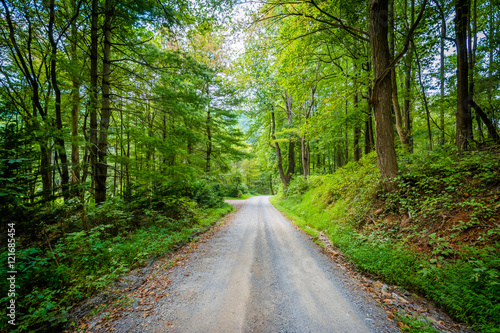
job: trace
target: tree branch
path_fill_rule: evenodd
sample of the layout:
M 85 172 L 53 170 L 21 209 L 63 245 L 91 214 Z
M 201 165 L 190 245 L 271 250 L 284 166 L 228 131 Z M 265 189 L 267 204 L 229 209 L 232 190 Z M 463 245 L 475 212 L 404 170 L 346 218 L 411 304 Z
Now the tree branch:
M 423 4 L 417 19 L 411 27 L 405 40 L 403 49 L 392 61 L 384 70 L 382 74 L 377 78 L 375 79 L 374 86 L 375 87 L 389 74 L 392 69 L 397 63 L 405 54 L 408 50 L 414 32 L 416 28 L 420 22 L 423 16 L 423 13 L 426 7 L 427 1 L 428 0 L 424 0 Z

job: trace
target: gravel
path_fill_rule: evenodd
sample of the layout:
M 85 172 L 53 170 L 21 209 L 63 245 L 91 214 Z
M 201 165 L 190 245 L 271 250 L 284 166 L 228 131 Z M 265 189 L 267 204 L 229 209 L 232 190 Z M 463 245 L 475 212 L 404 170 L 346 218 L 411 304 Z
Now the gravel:
M 90 321 L 85 329 L 95 332 L 219 332 L 399 332 L 397 326 L 387 318 L 386 312 L 380 308 L 370 295 L 362 290 L 359 282 L 351 279 L 343 267 L 334 263 L 310 238 L 296 230 L 269 202 L 269 197 L 261 196 L 233 202 L 240 207 L 232 217 L 210 237 L 206 237 L 173 260 L 167 269 L 165 263 L 154 267 L 148 280 L 139 288 L 131 305 L 111 314 L 105 320 L 99 315 Z

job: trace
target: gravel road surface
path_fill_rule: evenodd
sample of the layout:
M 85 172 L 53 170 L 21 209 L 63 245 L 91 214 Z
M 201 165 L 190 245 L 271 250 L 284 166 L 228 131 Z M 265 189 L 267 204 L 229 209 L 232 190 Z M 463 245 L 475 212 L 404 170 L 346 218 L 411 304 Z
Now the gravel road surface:
M 159 274 L 151 280 L 168 279 L 163 293 L 168 297 L 157 298 L 143 306 L 136 301 L 130 308 L 113 321 L 114 332 L 357 332 L 398 332 L 397 325 L 387 320 L 387 314 L 379 308 L 369 295 L 360 290 L 358 282 L 350 280 L 343 270 L 334 263 L 304 234 L 298 231 L 271 205 L 266 195 L 233 202 L 241 206 L 230 220 L 211 237 L 200 243 L 172 270 Z M 94 331 L 99 331 L 98 326 L 93 324 Z M 148 290 L 147 282 L 142 290 Z

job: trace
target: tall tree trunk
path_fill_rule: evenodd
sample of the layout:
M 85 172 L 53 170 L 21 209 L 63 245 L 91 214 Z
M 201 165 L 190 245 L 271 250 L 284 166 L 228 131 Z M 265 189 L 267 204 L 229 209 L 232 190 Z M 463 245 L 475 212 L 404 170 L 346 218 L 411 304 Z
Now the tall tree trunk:
M 472 16 L 469 8 L 469 21 L 472 19 L 472 22 L 468 22 L 468 48 L 469 56 L 468 60 L 469 90 L 469 98 L 474 100 L 474 71 L 476 54 L 477 44 L 477 1 L 473 0 Z M 476 120 L 478 127 L 479 136 L 484 142 L 484 137 L 481 124 L 481 119 L 480 115 L 476 111 Z M 470 104 L 469 107 L 469 113 L 471 113 Z M 472 132 L 472 123 L 470 129 Z
M 286 174 L 287 182 L 288 183 L 289 183 L 295 172 L 295 142 L 293 137 L 289 137 L 288 152 L 288 166 Z
M 353 134 L 353 157 L 355 162 L 359 161 L 361 158 L 361 149 L 359 145 L 360 138 L 361 134 L 361 128 L 360 130 L 359 120 L 357 119 L 354 125 Z M 353 96 L 353 103 L 355 110 L 358 110 L 358 94 L 356 91 Z
M 328 173 L 331 174 L 333 173 L 332 164 L 332 155 L 330 145 L 328 148 Z
M 399 103 L 397 83 L 396 76 L 396 68 L 397 67 L 393 66 L 390 73 L 391 77 L 392 93 L 392 101 L 393 109 L 396 121 L 396 128 L 401 145 L 404 150 L 408 150 L 408 136 L 403 126 L 400 103 Z M 394 57 L 395 48 L 394 27 L 394 0 L 388 0 L 389 16 L 389 49 L 391 60 L 391 62 Z
M 73 176 L 72 180 L 75 186 L 80 182 L 80 161 L 78 139 L 78 123 L 79 117 L 80 89 L 81 84 L 76 69 L 78 64 L 77 43 L 78 33 L 75 21 L 73 21 L 71 25 L 71 34 L 72 38 L 71 51 L 71 59 L 72 67 L 71 79 L 72 83 L 71 98 L 71 161 Z
M 94 189 L 94 199 L 96 195 L 97 171 L 98 162 L 97 139 L 97 126 L 98 90 L 97 88 L 98 80 L 98 25 L 99 16 L 98 0 L 92 0 L 91 19 L 91 34 L 90 57 L 90 71 L 89 104 L 90 123 L 89 126 L 89 149 L 91 172 L 92 185 Z
M 125 195 L 126 197 L 130 197 L 132 193 L 131 182 L 129 166 L 130 162 L 131 138 L 130 140 L 130 130 L 128 130 L 127 133 L 127 150 L 126 152 L 127 162 L 125 170 L 126 174 L 126 186 Z M 129 116 L 127 116 L 127 124 L 129 124 Z
M 206 124 L 207 140 L 206 161 L 206 171 L 207 175 L 210 171 L 211 156 L 212 150 L 212 144 L 211 123 L 211 114 L 210 109 L 208 109 L 207 114 Z
M 365 125 L 364 146 L 364 151 L 365 155 L 369 154 L 373 149 L 374 145 L 373 133 L 372 124 L 372 113 L 373 107 L 371 99 L 372 89 L 368 87 L 368 96 L 370 97 L 367 102 L 367 118 L 365 121 Z
M 45 201 L 49 201 L 52 196 L 51 191 L 52 193 L 53 181 L 52 183 L 53 175 L 53 170 L 51 162 L 51 151 L 48 144 L 47 139 L 40 140 L 40 169 L 42 180 L 42 195 Z
M 467 29 L 469 10 L 470 5 L 469 0 L 456 0 L 455 5 L 456 16 L 455 19 L 456 41 L 457 49 L 457 112 L 456 116 L 457 120 L 456 125 L 456 144 L 460 152 L 461 151 L 467 149 L 470 138 L 471 116 L 468 104 L 469 99 L 468 92 L 468 65 L 467 42 Z
M 98 144 L 98 160 L 96 183 L 96 194 L 95 199 L 96 203 L 103 203 L 106 199 L 106 190 L 107 171 L 108 167 L 107 162 L 108 138 L 108 130 L 111 116 L 110 97 L 111 56 L 111 32 L 114 7 L 113 0 L 106 0 L 105 5 L 103 31 L 104 39 L 103 55 L 102 96 L 101 114 Z
M 310 146 L 309 141 L 306 141 L 305 150 L 305 160 L 306 166 L 305 164 L 306 175 L 309 176 L 310 174 L 311 165 L 310 152 Z
M 118 182 L 118 169 L 117 160 L 116 158 L 114 162 L 113 175 L 113 195 L 115 195 L 117 194 Z M 114 147 L 116 154 L 118 151 L 118 141 L 115 141 L 115 147 Z
M 61 92 L 57 80 L 57 42 L 54 38 L 55 9 L 54 0 L 50 0 L 49 9 L 49 23 L 48 30 L 49 40 L 51 47 L 50 73 L 52 86 L 53 86 L 55 97 L 55 108 L 57 133 L 55 137 L 55 141 L 58 147 L 58 154 L 61 164 L 61 180 L 62 192 L 66 201 L 69 197 L 69 176 L 67 156 L 65 148 L 65 144 L 62 131 L 63 129 L 61 111 Z
M 190 134 L 189 133 L 186 139 L 186 150 L 187 154 L 186 161 L 188 165 L 192 165 L 192 156 L 194 152 L 193 143 L 192 139 Z M 191 122 L 189 119 L 185 118 L 184 121 L 185 125 L 188 130 L 191 130 L 191 126 L 190 122 Z M 164 130 L 165 136 L 165 140 L 166 138 L 166 117 L 165 115 L 163 119 L 165 131 Z
M 286 173 L 287 185 L 289 183 L 295 172 L 295 135 L 291 134 L 289 135 L 288 154 L 288 167 Z M 293 108 L 292 101 L 293 103 L 292 95 L 285 92 L 285 110 L 287 115 L 288 127 L 290 129 L 293 125 L 293 111 L 292 106 Z
M 23 52 L 17 42 L 15 33 L 16 28 L 12 19 L 9 6 L 5 0 L 1 0 L 4 10 L 2 20 L 7 24 L 8 30 L 8 38 L 11 43 L 11 48 L 12 56 L 27 82 L 31 88 L 32 114 L 28 114 L 28 119 L 36 118 L 38 113 L 43 120 L 47 120 L 47 114 L 41 104 L 40 99 L 38 76 L 34 71 L 33 61 L 31 49 L 31 43 L 33 34 L 31 21 L 28 21 L 27 32 L 28 37 L 27 44 L 28 52 Z M 51 150 L 48 138 L 43 137 L 39 139 L 40 151 L 40 171 L 42 179 L 42 195 L 45 202 L 50 201 L 53 184 L 53 170 L 51 160 Z
M 272 122 L 271 125 L 272 125 L 271 132 L 271 137 L 273 141 L 276 152 L 277 158 L 277 166 L 280 178 L 284 186 L 284 190 L 286 191 L 288 186 L 288 180 L 284 173 L 282 159 L 281 149 L 275 135 L 275 115 L 274 111 L 271 111 Z
M 430 113 L 429 109 L 424 85 L 422 79 L 422 73 L 420 60 L 417 52 L 415 50 L 416 62 L 417 60 L 418 73 L 418 77 L 420 85 L 422 92 L 422 96 L 426 113 L 426 118 L 428 135 L 429 143 L 429 151 L 433 151 L 432 134 L 430 126 Z
M 123 103 L 119 103 L 121 104 L 119 109 L 120 113 L 120 126 L 119 130 L 120 134 L 120 156 L 123 162 L 124 150 L 124 144 L 123 131 L 124 127 L 123 114 Z M 123 181 L 124 171 L 124 162 L 120 163 L 120 192 L 122 196 L 124 193 Z
M 344 136 L 344 156 L 345 158 L 344 165 L 348 163 L 349 159 L 349 144 L 348 135 L 349 129 L 347 123 L 346 126 Z M 348 101 L 346 98 L 345 103 L 345 115 L 347 119 L 348 111 Z
M 403 129 L 403 124 L 401 112 L 401 108 L 399 102 L 397 89 L 396 72 L 395 66 L 391 70 L 391 74 L 392 96 L 392 103 L 396 121 L 396 128 L 402 149 L 406 151 L 409 150 L 409 141 L 408 134 L 405 127 Z
M 309 143 L 306 139 L 306 135 L 304 133 L 301 138 L 301 152 L 302 158 L 303 174 L 305 180 L 307 177 L 310 173 L 310 160 Z M 311 116 L 315 101 L 315 92 L 317 87 L 315 85 L 311 91 L 311 98 L 310 102 L 308 106 L 304 106 L 304 111 L 305 127 L 308 123 L 308 120 Z
M 211 124 L 212 120 L 211 115 L 210 105 L 209 94 L 209 85 L 207 82 L 206 86 L 207 102 L 206 131 L 207 138 L 206 147 L 206 165 L 205 172 L 208 174 L 210 171 L 211 158 L 212 148 L 212 141 Z
M 301 138 L 301 156 L 302 158 L 303 176 L 306 180 L 310 173 L 310 156 L 309 147 L 309 143 L 306 139 L 304 134 Z
M 445 56 L 444 52 L 446 35 L 446 21 L 443 13 L 442 20 L 441 36 L 440 45 L 440 123 L 441 129 L 440 144 L 444 146 L 445 140 L 445 121 L 444 123 L 445 117 L 444 96 L 445 75 L 444 73 L 445 67 Z
M 366 155 L 370 153 L 372 149 L 370 137 L 370 128 L 371 116 L 368 116 L 364 123 L 364 154 Z
M 387 22 L 388 4 L 388 0 L 370 0 L 370 40 L 372 55 L 372 61 L 375 81 L 371 98 L 374 107 L 375 127 L 375 136 L 378 167 L 382 180 L 388 180 L 397 176 L 398 172 L 398 168 L 394 143 L 394 135 L 393 131 L 391 106 L 392 100 L 392 89 L 391 76 L 387 75 L 383 76 L 384 71 L 389 67 L 390 61 L 390 57 L 388 43 L 388 26 Z M 391 190 L 391 183 L 387 182 L 385 187 Z
M 301 157 L 302 163 L 303 175 L 304 179 L 307 179 L 308 174 L 307 165 L 307 159 L 306 146 L 306 142 L 305 135 L 302 135 L 301 138 Z
M 269 179 L 270 191 L 271 195 L 274 195 L 273 185 L 272 178 L 272 174 L 269 175 Z
M 494 20 L 495 16 L 495 12 L 493 2 L 489 1 L 488 33 L 487 39 L 488 41 L 488 66 L 487 93 L 488 103 L 491 108 L 493 108 L 492 101 L 493 95 L 492 93 L 494 85 L 493 77 L 494 63 L 493 63 L 496 40 L 495 36 L 496 36 L 496 25 Z
M 361 158 L 361 150 L 359 146 L 360 137 L 361 131 L 359 127 L 359 125 L 355 125 L 353 132 L 353 145 L 354 149 L 353 152 L 353 157 L 355 162 L 359 161 Z
M 405 67 L 406 69 L 404 86 L 405 84 L 405 94 L 403 116 L 403 125 L 406 132 L 407 139 L 408 145 L 408 150 L 413 153 L 413 142 L 411 132 L 411 115 L 410 117 L 411 108 L 410 104 L 412 71 L 413 55 L 413 48 L 410 46 L 407 53 L 405 61 Z M 414 24 L 415 18 L 415 0 L 410 0 L 410 26 L 406 25 L 407 30 Z M 407 5 L 405 2 L 405 13 L 406 11 Z

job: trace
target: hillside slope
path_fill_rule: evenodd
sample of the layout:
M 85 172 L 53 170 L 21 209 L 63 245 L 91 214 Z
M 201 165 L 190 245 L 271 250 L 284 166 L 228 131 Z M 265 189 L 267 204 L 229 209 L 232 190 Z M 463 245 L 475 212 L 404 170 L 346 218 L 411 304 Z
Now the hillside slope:
M 294 215 L 296 223 L 311 234 L 323 231 L 342 252 L 362 271 L 426 297 L 449 312 L 455 318 L 466 322 L 476 330 L 484 332 L 500 332 L 500 214 L 500 160 L 496 152 L 471 152 L 459 157 L 452 152 L 440 151 L 403 157 L 399 162 L 401 174 L 397 180 L 397 189 L 391 193 L 384 192 L 381 188 L 374 155 L 365 156 L 360 162 L 349 164 L 332 175 L 322 176 L 312 176 L 306 181 L 302 178 L 295 179 L 286 193 L 281 192 L 273 201 L 279 208 Z

